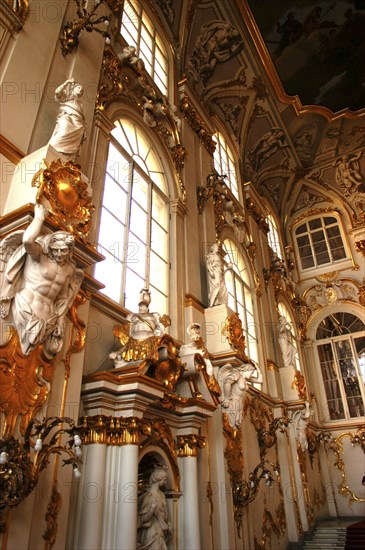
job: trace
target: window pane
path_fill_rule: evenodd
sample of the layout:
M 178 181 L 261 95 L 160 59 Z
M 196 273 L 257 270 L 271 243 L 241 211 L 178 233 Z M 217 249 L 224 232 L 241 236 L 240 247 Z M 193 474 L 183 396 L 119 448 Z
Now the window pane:
M 330 419 L 334 420 L 344 418 L 345 416 L 342 401 L 340 389 L 334 366 L 334 359 L 331 344 L 330 343 L 318 346 L 318 350 L 322 375 L 326 395 L 329 409 Z
M 168 224 L 168 210 L 167 205 L 164 199 L 155 191 L 153 191 L 152 201 L 152 216 L 166 231 Z
M 150 263 L 150 280 L 151 284 L 158 288 L 163 292 L 166 293 L 167 289 L 167 264 L 162 260 L 153 252 L 151 250 Z
M 146 211 L 148 207 L 148 195 L 149 195 L 148 191 L 149 183 L 145 180 L 141 174 L 136 171 L 133 178 L 132 195 L 133 201 Z
M 358 417 L 364 415 L 364 408 L 361 395 L 359 383 L 357 375 L 355 363 L 353 358 L 350 340 L 342 340 L 335 343 L 335 347 L 338 361 L 346 396 L 350 417 Z
M 130 223 L 129 229 L 135 234 L 139 236 L 141 240 L 145 243 L 147 242 L 147 215 L 145 211 L 140 208 L 134 200 L 132 200 L 131 208 Z
M 157 312 L 161 314 L 164 314 L 168 312 L 167 301 L 166 295 L 162 293 L 155 287 L 151 285 L 150 287 L 152 296 L 151 309 L 152 312 Z
M 126 215 L 127 197 L 127 193 L 112 179 L 108 176 L 106 176 L 104 185 L 103 204 L 109 211 L 113 212 L 116 217 L 121 221 L 125 223 Z
M 125 298 L 125 307 L 132 311 L 137 311 L 139 293 L 141 289 L 146 286 L 145 279 L 141 277 L 127 267 L 126 272 Z
M 105 288 L 100 291 L 105 294 L 115 301 L 119 302 L 120 298 L 121 286 L 122 264 L 118 262 L 104 250 L 100 246 L 99 251 L 107 258 L 95 266 L 94 277 L 105 285 Z
M 322 227 L 322 220 L 319 218 L 309 221 L 309 226 L 311 230 L 316 229 Z
M 124 225 L 121 223 L 111 214 L 104 208 L 102 208 L 100 225 L 99 236 L 98 242 L 105 248 L 110 251 L 110 250 L 117 242 L 122 248 L 124 241 Z
M 332 224 L 337 224 L 337 222 L 336 218 L 332 217 L 325 217 L 324 219 L 324 223 L 326 226 Z
M 307 230 L 306 224 L 304 224 L 300 226 L 296 229 L 296 235 L 298 235 L 306 232 Z
M 167 234 L 156 222 L 152 221 L 151 232 L 151 248 L 160 256 L 165 259 L 167 258 Z

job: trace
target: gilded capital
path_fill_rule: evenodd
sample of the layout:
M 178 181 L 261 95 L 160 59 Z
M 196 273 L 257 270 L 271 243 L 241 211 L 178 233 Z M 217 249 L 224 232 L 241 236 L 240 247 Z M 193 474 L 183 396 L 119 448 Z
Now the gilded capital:
M 97 415 L 90 417 L 85 417 L 81 420 L 84 431 L 84 444 L 102 444 L 115 446 L 130 445 L 139 445 L 139 439 L 140 433 L 144 433 L 145 429 L 143 421 L 136 417 L 130 417 L 126 418 L 118 417 L 110 417 L 103 415 Z
M 186 434 L 177 436 L 177 445 L 178 457 L 197 457 L 198 450 L 206 446 L 205 437 L 200 435 L 194 434 Z

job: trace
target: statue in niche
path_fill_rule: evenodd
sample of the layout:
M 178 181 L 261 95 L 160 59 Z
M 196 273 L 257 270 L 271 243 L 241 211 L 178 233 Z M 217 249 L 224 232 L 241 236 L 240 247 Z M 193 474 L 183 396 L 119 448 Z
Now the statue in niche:
M 272 127 L 269 132 L 265 133 L 256 143 L 253 148 L 249 152 L 248 156 L 252 167 L 256 171 L 260 169 L 264 162 L 280 149 L 287 148 L 288 146 L 285 142 L 285 135 L 282 129 L 278 127 Z
M 137 546 L 138 550 L 167 550 L 167 542 L 173 532 L 170 524 L 168 520 L 168 514 L 166 497 L 161 489 L 166 483 L 167 479 L 167 468 L 161 465 L 157 465 L 150 476 L 149 485 L 144 493 L 139 497 L 138 504 L 138 519 L 137 523 L 138 535 L 138 539 Z
M 343 191 L 345 196 L 350 196 L 355 189 L 355 192 L 360 185 L 365 183 L 365 178 L 361 175 L 360 171 L 359 160 L 362 154 L 362 150 L 356 155 L 345 155 L 335 162 L 336 170 L 336 182 L 339 184 Z
M 77 269 L 72 257 L 74 245 L 74 236 L 66 231 L 57 231 L 45 236 L 40 236 L 40 232 L 48 211 L 42 204 L 36 204 L 34 208 L 34 219 L 25 231 L 16 231 L 4 238 L 0 245 L 0 275 L 2 275 L 0 283 L 0 316 L 15 326 L 19 337 L 22 353 L 27 356 L 38 344 L 43 343 L 46 353 L 50 356 L 56 355 L 63 346 L 65 318 L 83 281 L 83 270 Z
M 75 160 L 79 152 L 80 146 L 84 140 L 86 125 L 82 104 L 80 100 L 83 94 L 83 87 L 72 79 L 70 79 L 61 84 L 55 91 L 55 99 L 59 101 L 60 106 L 59 113 L 56 120 L 56 125 L 49 143 L 55 150 L 65 156 L 64 160 Z
M 120 367 L 124 365 L 128 362 L 147 359 L 156 360 L 158 356 L 158 346 L 162 335 L 166 332 L 166 328 L 169 324 L 170 320 L 168 316 L 149 312 L 149 305 L 151 301 L 151 293 L 146 287 L 140 291 L 139 312 L 130 314 L 126 317 L 130 324 L 129 335 L 124 338 L 122 347 L 117 352 L 112 352 L 109 356 L 113 361 L 116 367 Z
M 213 244 L 210 251 L 206 256 L 208 287 L 208 291 L 209 307 L 212 307 L 228 303 L 228 293 L 225 282 L 225 277 L 224 275 L 226 270 L 232 267 L 229 263 L 227 269 L 224 268 L 223 262 L 218 252 L 220 247 L 216 244 Z
M 187 332 L 190 337 L 190 342 L 187 344 L 183 344 L 180 348 L 180 356 L 181 358 L 189 354 L 198 354 L 202 356 L 205 362 L 207 374 L 211 377 L 213 376 L 213 366 L 210 360 L 209 352 L 208 351 L 204 344 L 201 333 L 201 325 L 198 323 L 192 323 L 187 327 Z
M 284 367 L 289 367 L 296 368 L 296 348 L 294 344 L 294 337 L 291 328 L 290 323 L 287 322 L 285 316 L 279 315 L 279 322 L 278 330 L 279 334 L 278 339 L 282 352 Z
M 223 21 L 215 20 L 202 25 L 200 35 L 196 41 L 192 56 L 188 64 L 193 74 L 193 78 L 197 82 L 200 80 L 205 84 L 213 72 L 217 64 L 228 60 L 241 50 L 243 44 L 242 39 L 238 31 L 230 23 Z
M 229 423 L 232 428 L 239 428 L 241 424 L 242 420 L 243 399 L 248 387 L 248 381 L 262 385 L 263 377 L 261 372 L 254 362 L 250 360 L 239 366 L 233 366 L 229 363 L 219 369 L 218 380 L 222 393 L 222 401 L 221 403 L 222 409 L 228 416 Z
M 295 437 L 302 450 L 302 451 L 306 451 L 308 447 L 307 433 L 307 429 L 309 422 L 310 417 L 313 413 L 313 412 L 308 401 L 306 401 L 302 409 L 294 412 L 292 416 L 292 422 L 295 428 Z

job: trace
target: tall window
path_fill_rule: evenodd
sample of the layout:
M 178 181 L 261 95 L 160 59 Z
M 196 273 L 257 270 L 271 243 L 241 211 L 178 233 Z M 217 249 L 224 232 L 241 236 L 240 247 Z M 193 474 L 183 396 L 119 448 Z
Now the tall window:
M 235 165 L 234 161 L 234 157 L 228 145 L 223 136 L 219 131 L 214 135 L 214 139 L 218 142 L 214 154 L 214 167 L 217 172 L 221 175 L 227 175 L 225 182 L 232 192 L 235 197 L 239 200 L 238 186 Z
M 139 0 L 125 0 L 121 27 L 121 34 L 130 46 L 134 46 L 139 57 L 144 61 L 146 69 L 162 93 L 167 95 L 168 89 L 168 60 L 166 50 L 160 37 L 154 25 L 143 8 Z
M 223 244 L 223 248 L 226 253 L 225 260 L 233 265 L 233 268 L 226 271 L 225 278 L 226 285 L 228 292 L 228 306 L 234 311 L 238 313 L 242 321 L 245 335 L 247 350 L 247 355 L 258 364 L 258 348 L 254 315 L 252 294 L 247 269 L 242 255 L 233 241 L 226 239 Z
M 295 232 L 297 244 L 301 262 L 301 266 L 303 270 L 328 264 L 331 264 L 346 258 L 346 253 L 337 218 L 330 216 L 324 216 L 322 217 L 313 219 L 302 224 L 298 227 Z
M 166 178 L 160 162 L 153 148 L 139 128 L 130 121 L 123 119 L 117 122 L 116 127 L 111 134 L 102 202 L 98 244 L 100 252 L 107 258 L 95 266 L 95 277 L 105 285 L 104 293 L 129 309 L 135 308 L 139 291 L 147 285 L 151 290 L 153 307 L 156 311 L 167 312 L 168 278 L 169 261 L 168 248 L 168 226 L 169 214 Z
M 276 223 L 274 219 L 270 214 L 267 218 L 267 221 L 269 225 L 269 229 L 268 238 L 269 245 L 273 252 L 282 260 L 283 256 L 281 248 L 279 235 Z
M 297 342 L 294 329 L 293 326 L 293 322 L 292 317 L 288 309 L 285 305 L 284 303 L 280 302 L 279 301 L 278 306 L 279 315 L 285 317 L 285 318 L 287 322 L 290 327 L 290 331 L 292 336 L 291 340 L 292 344 L 296 351 L 295 354 L 295 368 L 300 371 L 300 365 L 298 349 Z
M 360 417 L 365 415 L 364 401 L 365 395 L 364 391 L 365 371 L 365 338 L 364 334 L 365 325 L 360 319 L 351 313 L 339 312 L 326 317 L 319 325 L 316 333 L 318 355 L 328 408 L 328 413 L 331 420 Z

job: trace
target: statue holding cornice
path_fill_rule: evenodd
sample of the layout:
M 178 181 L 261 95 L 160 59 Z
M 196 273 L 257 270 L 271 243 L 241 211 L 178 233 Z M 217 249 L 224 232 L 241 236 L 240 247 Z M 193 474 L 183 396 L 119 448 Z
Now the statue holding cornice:
M 151 301 L 151 293 L 146 287 L 140 291 L 140 300 L 138 306 L 139 310 L 138 313 L 132 313 L 127 316 L 127 320 L 129 323 L 129 333 L 128 337 L 125 333 L 120 334 L 120 339 L 123 344 L 121 348 L 116 352 L 112 352 L 109 356 L 113 361 L 116 367 L 120 367 L 129 362 L 141 360 L 157 360 L 158 356 L 158 348 L 161 336 L 163 336 L 170 321 L 169 317 L 155 312 L 150 314 L 149 309 L 149 305 Z
M 65 318 L 83 281 L 83 271 L 77 268 L 72 256 L 75 241 L 73 235 L 66 231 L 57 231 L 48 235 L 40 236 L 43 223 L 48 213 L 47 208 L 37 203 L 34 208 L 34 219 L 25 231 L 15 231 L 4 238 L 0 244 L 0 316 L 15 327 L 18 334 L 22 353 L 27 356 L 38 344 L 43 344 L 48 355 L 52 357 L 60 351 L 63 346 Z

